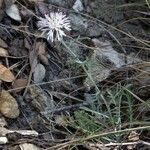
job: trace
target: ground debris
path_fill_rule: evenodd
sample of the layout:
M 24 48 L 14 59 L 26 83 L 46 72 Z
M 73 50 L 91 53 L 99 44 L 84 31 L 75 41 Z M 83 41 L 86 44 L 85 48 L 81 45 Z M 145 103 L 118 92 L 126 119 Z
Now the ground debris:
M 19 9 L 18 9 L 17 5 L 14 4 L 12 5 L 6 10 L 6 14 L 13 19 L 17 21 L 21 21 L 21 17 L 19 13 Z
M 150 27 L 148 2 L 144 1 L 128 0 L 73 0 L 0 0 L 0 113 L 0 149 L 9 150 L 20 150 L 69 149 L 135 149 L 143 149 L 149 146 L 149 128 L 150 69 L 150 54 L 149 47 Z M 55 39 L 61 35 L 65 36 L 62 41 L 51 41 L 47 39 L 47 35 L 51 39 Z M 64 22 L 71 30 L 62 28 Z M 37 23 L 41 21 L 42 29 Z M 62 19 L 59 15 L 54 14 L 62 14 Z M 53 18 L 56 22 L 54 24 Z
M 12 95 L 8 92 L 3 90 L 0 94 L 0 111 L 5 117 L 10 118 L 16 118 L 18 117 L 20 112 L 18 106 L 18 104 L 15 98 L 11 96 Z

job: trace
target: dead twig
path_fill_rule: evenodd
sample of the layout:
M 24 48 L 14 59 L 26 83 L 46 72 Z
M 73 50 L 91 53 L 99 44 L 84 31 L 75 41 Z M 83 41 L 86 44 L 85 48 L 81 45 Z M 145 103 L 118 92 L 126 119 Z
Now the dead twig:
M 132 145 L 143 144 L 149 146 L 150 146 L 150 143 L 140 140 L 139 141 L 133 142 L 128 142 L 118 143 L 114 143 L 102 144 L 98 143 L 94 144 L 95 143 L 89 143 L 89 146 L 93 147 L 97 147 L 100 148 L 105 147 L 118 146 L 125 146 Z

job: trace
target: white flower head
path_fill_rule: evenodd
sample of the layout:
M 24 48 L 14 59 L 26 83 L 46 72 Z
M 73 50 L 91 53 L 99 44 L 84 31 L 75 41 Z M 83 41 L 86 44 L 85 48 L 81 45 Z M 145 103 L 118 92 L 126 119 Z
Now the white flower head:
M 64 38 L 62 37 L 67 35 L 65 34 L 64 30 L 70 31 L 71 29 L 70 21 L 68 17 L 64 14 L 61 12 L 52 12 L 48 15 L 49 14 L 45 14 L 45 18 L 40 18 L 40 21 L 38 21 L 38 25 L 39 29 L 40 30 L 42 31 L 42 35 L 47 35 L 47 40 L 49 40 L 53 42 L 54 41 L 60 41 Z

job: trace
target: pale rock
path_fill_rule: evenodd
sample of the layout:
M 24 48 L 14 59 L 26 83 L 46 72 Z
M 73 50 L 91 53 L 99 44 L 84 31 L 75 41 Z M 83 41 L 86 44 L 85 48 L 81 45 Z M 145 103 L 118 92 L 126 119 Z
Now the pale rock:
M 83 11 L 84 7 L 83 9 L 83 5 L 81 1 L 82 0 L 76 0 L 73 6 L 73 9 L 77 12 L 79 12 Z
M 36 66 L 33 74 L 34 80 L 35 83 L 39 83 L 42 82 L 43 78 L 44 79 L 46 71 L 45 67 L 41 64 L 40 63 L 36 65 L 38 66 Z
M 119 68 L 124 65 L 125 65 L 125 61 L 122 54 L 117 52 L 117 51 L 114 50 L 110 42 L 108 41 L 103 42 L 97 39 L 92 39 L 92 40 L 97 48 L 96 47 L 95 55 L 100 58 L 104 57 L 108 60 L 111 61 L 109 62 L 115 65 L 113 67 Z
M 21 17 L 19 13 L 19 9 L 18 9 L 17 5 L 14 4 L 12 5 L 6 10 L 6 14 L 13 19 L 17 21 L 21 21 Z

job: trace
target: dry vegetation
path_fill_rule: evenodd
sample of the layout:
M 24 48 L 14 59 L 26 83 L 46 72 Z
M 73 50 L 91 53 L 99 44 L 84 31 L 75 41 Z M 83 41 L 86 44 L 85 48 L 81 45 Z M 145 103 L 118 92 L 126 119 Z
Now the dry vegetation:
M 150 66 L 150 4 L 149 0 L 108 0 L 107 2 L 104 0 L 65 0 L 61 1 L 53 0 L 0 0 L 0 103 L 0 149 L 9 150 L 44 150 L 42 149 L 50 150 L 73 149 L 78 150 L 82 149 L 91 150 L 101 150 L 138 149 L 136 150 L 150 149 Z M 52 39 L 52 32 L 48 37 L 40 31 L 47 31 L 46 21 L 42 18 L 53 12 L 63 12 L 70 21 L 70 26 L 68 26 L 68 19 L 63 27 L 68 30 L 64 31 L 66 35 L 62 40 L 61 36 L 62 32 L 55 32 Z M 39 28 L 39 20 L 41 25 Z

